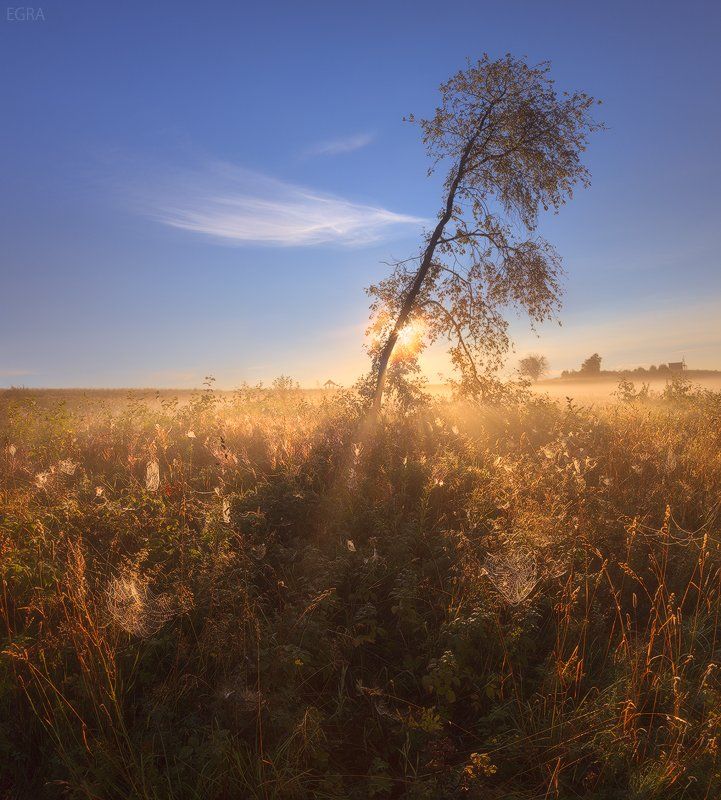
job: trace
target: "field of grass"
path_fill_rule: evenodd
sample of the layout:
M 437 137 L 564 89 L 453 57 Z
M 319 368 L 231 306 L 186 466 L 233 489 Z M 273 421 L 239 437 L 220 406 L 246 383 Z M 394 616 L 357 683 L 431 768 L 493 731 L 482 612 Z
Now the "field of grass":
M 3 393 L 0 405 L 0 797 L 183 800 L 302 798 L 516 798 L 715 798 L 721 796 L 721 635 L 721 394 L 698 390 L 590 407 L 537 397 L 508 406 L 474 407 L 439 398 L 413 411 L 390 411 L 373 427 L 363 422 L 357 400 L 347 392 L 307 394 L 283 390 L 217 393 L 208 389 L 175 401 L 171 393 L 126 395 Z

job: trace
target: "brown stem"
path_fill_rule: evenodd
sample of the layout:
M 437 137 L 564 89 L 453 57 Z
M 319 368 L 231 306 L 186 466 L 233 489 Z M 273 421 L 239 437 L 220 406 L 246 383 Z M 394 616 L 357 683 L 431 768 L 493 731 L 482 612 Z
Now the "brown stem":
M 392 330 L 379 356 L 377 380 L 373 405 L 373 410 L 376 414 L 380 409 L 387 376 L 389 362 L 400 332 L 405 325 L 415 305 L 418 296 L 433 262 L 433 257 L 446 225 L 451 220 L 457 190 L 466 170 L 467 163 L 476 140 L 480 132 L 480 128 L 470 140 L 461 155 L 456 174 L 449 188 L 445 208 L 429 240 L 420 265 L 405 297 L 399 314 Z
M 489 126 L 491 130 L 477 150 L 484 154 L 492 136 L 493 125 L 489 123 L 492 114 L 497 105 L 503 101 L 508 91 L 508 87 L 503 87 L 498 96 L 489 103 L 479 120 L 475 131 L 469 139 L 461 154 L 456 173 L 449 187 L 445 208 L 428 242 L 420 265 L 405 297 L 398 317 L 390 334 L 381 352 L 378 362 L 377 380 L 372 409 L 373 416 L 377 414 L 380 410 L 387 377 L 388 365 L 399 335 L 414 308 L 418 296 L 432 264 L 436 248 L 442 238 L 445 227 L 452 217 L 457 190 L 466 174 L 487 161 L 490 156 L 486 154 L 477 163 L 469 163 L 477 142 L 483 131 Z

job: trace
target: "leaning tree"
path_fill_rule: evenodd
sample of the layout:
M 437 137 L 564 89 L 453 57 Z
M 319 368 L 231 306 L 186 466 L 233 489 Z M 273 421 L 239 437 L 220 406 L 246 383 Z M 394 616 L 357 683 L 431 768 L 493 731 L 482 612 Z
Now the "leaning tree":
M 372 302 L 373 406 L 379 410 L 397 350 L 412 329 L 419 342 L 415 351 L 439 339 L 448 339 L 450 359 L 459 376 L 457 384 L 463 394 L 488 400 L 500 386 L 497 375 L 510 347 L 506 314 L 509 309 L 526 312 L 534 325 L 552 316 L 559 307 L 561 260 L 554 248 L 535 232 L 540 210 L 557 210 L 571 197 L 576 184 L 589 185 L 590 173 L 580 160 L 590 133 L 603 126 L 591 117 L 595 100 L 584 92 L 557 93 L 546 62 L 533 66 L 508 54 L 495 61 L 486 56 L 462 70 L 440 87 L 441 103 L 431 118 L 418 120 L 431 164 L 429 175 L 440 165 L 448 164 L 443 201 L 435 227 L 426 234 L 418 257 L 394 262 L 391 276 L 368 289 Z M 399 374 L 408 369 L 408 359 L 396 368 Z

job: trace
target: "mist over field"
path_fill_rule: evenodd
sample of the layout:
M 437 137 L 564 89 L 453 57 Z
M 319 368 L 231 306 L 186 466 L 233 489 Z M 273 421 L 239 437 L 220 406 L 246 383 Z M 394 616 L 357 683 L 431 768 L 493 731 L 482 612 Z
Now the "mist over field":
M 600 401 L 617 402 L 616 392 L 618 391 L 619 376 L 614 375 L 600 377 L 563 379 L 559 378 L 540 381 L 533 386 L 533 390 L 536 394 L 549 396 L 554 399 L 563 399 L 569 396 L 580 402 L 589 402 Z M 715 373 L 708 371 L 704 373 L 690 374 L 688 380 L 696 386 L 700 388 L 716 392 L 721 391 L 721 372 Z M 644 383 L 648 384 L 650 392 L 661 395 L 669 384 L 668 377 L 654 378 L 630 376 L 639 389 Z

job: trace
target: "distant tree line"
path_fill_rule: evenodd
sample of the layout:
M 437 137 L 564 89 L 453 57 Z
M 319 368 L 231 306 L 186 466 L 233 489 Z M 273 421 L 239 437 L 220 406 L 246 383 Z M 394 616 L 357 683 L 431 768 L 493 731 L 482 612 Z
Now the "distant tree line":
M 640 366 L 627 369 L 601 370 L 602 358 L 598 353 L 594 353 L 583 361 L 578 369 L 566 370 L 561 371 L 561 378 L 577 378 L 599 376 L 611 376 L 664 377 L 678 375 L 680 364 L 661 363 L 647 367 Z M 549 363 L 545 355 L 535 354 L 529 354 L 518 361 L 518 373 L 521 377 L 531 381 L 538 381 L 547 375 L 549 371 Z M 719 370 L 693 370 L 694 374 L 702 373 L 717 374 Z
M 597 352 L 586 358 L 578 370 L 563 370 L 560 377 L 583 377 L 603 374 L 608 375 L 625 374 L 643 376 L 665 376 L 673 373 L 668 364 L 664 363 L 647 367 L 640 366 L 632 369 L 606 370 L 601 369 L 602 358 Z

